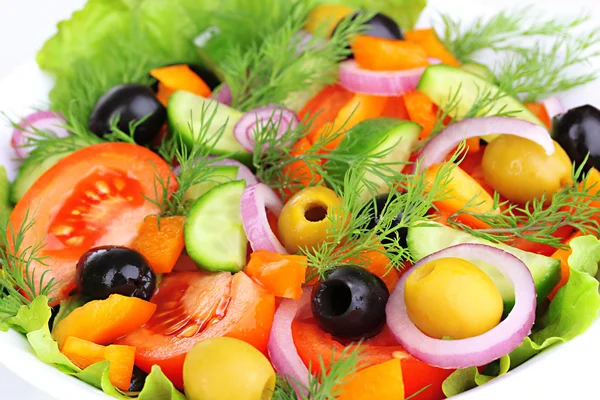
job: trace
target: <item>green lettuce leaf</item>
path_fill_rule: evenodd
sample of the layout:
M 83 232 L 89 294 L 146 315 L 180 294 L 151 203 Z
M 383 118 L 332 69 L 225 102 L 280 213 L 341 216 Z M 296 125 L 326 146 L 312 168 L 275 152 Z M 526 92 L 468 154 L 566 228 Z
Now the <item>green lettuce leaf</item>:
M 175 388 L 168 378 L 164 375 L 160 367 L 156 365 L 154 365 L 149 375 L 147 376 L 143 390 L 139 394 L 138 400 L 185 400 L 185 396 L 175 389 Z
M 546 313 L 537 320 L 532 334 L 524 340 L 522 344 L 501 361 L 499 374 L 494 376 L 480 375 L 475 367 L 455 371 L 443 384 L 443 389 L 446 396 L 450 397 L 486 383 L 493 378 L 517 367 L 541 352 L 555 345 L 566 342 L 585 332 L 599 315 L 600 305 L 599 283 L 594 277 L 597 273 L 600 260 L 600 241 L 592 236 L 586 236 L 573 239 L 570 243 L 572 253 L 568 260 L 571 269 L 569 279 L 566 285 L 559 290 Z M 502 367 L 503 362 L 507 364 Z
M 29 306 L 22 305 L 16 316 L 12 317 L 6 319 L 6 322 L 9 326 L 18 331 L 25 334 L 31 332 L 41 329 L 48 324 L 48 322 L 51 316 L 51 310 L 48 304 L 48 299 L 44 296 L 39 296 L 33 300 Z

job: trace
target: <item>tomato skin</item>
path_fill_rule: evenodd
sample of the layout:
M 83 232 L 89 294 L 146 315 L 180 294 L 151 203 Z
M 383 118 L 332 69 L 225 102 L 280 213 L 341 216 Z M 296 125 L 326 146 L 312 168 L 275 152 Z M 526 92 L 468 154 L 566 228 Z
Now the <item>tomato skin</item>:
M 385 362 L 395 358 L 400 358 L 406 393 L 407 397 L 427 386 L 432 385 L 415 397 L 416 400 L 439 400 L 445 398 L 441 388 L 443 381 L 455 370 L 438 368 L 429 365 L 415 358 L 406 352 L 396 341 L 387 327 L 382 332 L 373 338 L 363 341 L 361 346 L 362 354 L 360 369 Z M 320 329 L 313 320 L 297 320 L 292 323 L 292 330 L 295 344 L 299 355 L 306 365 L 310 365 L 313 373 L 320 373 L 319 363 L 321 358 L 327 369 L 331 363 L 332 357 L 337 360 L 346 347 L 331 335 Z
M 53 299 L 51 306 L 66 298 L 75 285 L 75 266 L 80 256 L 91 247 L 106 245 L 128 245 L 135 237 L 145 217 L 160 212 L 159 206 L 145 199 L 155 197 L 156 175 L 165 182 L 169 181 L 169 193 L 177 189 L 177 182 L 168 165 L 157 155 L 144 147 L 127 143 L 103 143 L 81 149 L 59 161 L 36 181 L 15 207 L 9 221 L 16 230 L 26 222 L 33 222 L 32 228 L 26 231 L 20 249 L 37 246 L 43 238 L 44 248 L 40 255 L 51 257 L 45 260 L 46 265 L 34 262 L 32 266 L 35 284 L 38 293 L 42 274 L 44 283 L 54 278 L 57 285 L 50 295 Z M 62 233 L 69 233 L 69 237 L 60 238 Z M 14 243 L 9 240 L 8 246 L 13 247 Z M 89 233 L 90 227 L 94 229 L 94 234 Z
M 149 373 L 153 365 L 159 365 L 164 373 L 179 389 L 183 389 L 183 367 L 186 355 L 197 342 L 210 338 L 225 336 L 242 340 L 252 345 L 265 354 L 275 311 L 275 298 L 241 271 L 232 277 L 229 272 L 215 273 L 197 272 L 174 272 L 167 275 L 160 284 L 157 293 L 152 300 L 158 306 L 155 314 L 148 323 L 136 331 L 118 340 L 117 343 L 136 347 L 136 366 Z

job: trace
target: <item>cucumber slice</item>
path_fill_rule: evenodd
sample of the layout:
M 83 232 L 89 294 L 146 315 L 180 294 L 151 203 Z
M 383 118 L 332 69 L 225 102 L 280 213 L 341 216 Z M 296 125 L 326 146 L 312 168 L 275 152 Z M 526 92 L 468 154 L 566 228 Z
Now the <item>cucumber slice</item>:
M 460 87 L 460 95 L 456 110 L 456 118 L 461 119 L 473 105 L 480 93 L 489 93 L 493 96 L 501 90 L 494 84 L 471 73 L 455 67 L 439 64 L 427 68 L 422 76 L 417 89 L 428 96 L 432 101 L 442 109 L 446 107 L 451 97 Z M 493 107 L 488 109 L 487 114 L 492 116 L 500 111 L 506 112 L 511 111 L 515 112 L 514 117 L 546 127 L 541 121 L 519 101 L 513 97 L 507 95 L 496 101 Z M 489 142 L 499 135 L 489 135 L 482 138 Z
M 8 179 L 6 170 L 4 166 L 0 166 L 0 221 L 6 212 L 9 214 L 13 211 L 9 200 L 10 193 L 10 189 L 11 185 Z
M 247 184 L 242 179 L 222 184 L 213 188 L 196 200 L 191 209 L 185 224 L 184 233 L 185 243 L 188 254 L 201 268 L 211 271 L 224 271 L 237 272 L 243 269 L 246 264 L 247 246 L 247 240 L 241 218 L 240 209 L 241 195 Z
M 492 71 L 486 65 L 474 62 L 464 64 L 459 67 L 463 70 L 475 75 L 489 82 L 496 84 L 496 77 Z
M 348 131 L 339 145 L 334 151 L 337 155 L 351 156 L 358 160 L 370 157 L 374 161 L 379 163 L 402 162 L 407 162 L 416 143 L 421 130 L 421 126 L 413 122 L 390 118 L 378 118 L 365 121 L 357 125 Z M 343 182 L 345 174 L 349 167 L 348 163 L 336 161 L 330 161 L 324 166 L 333 176 Z M 379 194 L 389 191 L 383 179 L 369 171 L 365 171 L 364 179 L 377 188 Z M 361 198 L 366 200 L 373 196 L 368 187 L 364 187 L 360 194 Z M 406 164 L 398 164 L 389 167 L 400 172 Z M 372 157 L 382 153 L 386 154 L 381 157 Z
M 20 168 L 17 176 L 11 187 L 10 200 L 14 205 L 24 196 L 27 191 L 33 184 L 38 179 L 48 170 L 62 159 L 72 153 L 66 152 L 47 157 L 41 162 L 35 162 L 31 159 L 26 159 Z
M 184 194 L 184 200 L 193 201 L 197 199 L 216 186 L 220 185 L 220 184 L 236 180 L 239 169 L 237 166 L 211 166 L 210 168 L 209 175 L 206 181 L 191 187 Z
M 235 109 L 219 103 L 214 100 L 201 97 L 185 91 L 176 91 L 169 99 L 167 110 L 169 128 L 172 133 L 180 136 L 186 145 L 191 148 L 203 124 L 207 123 L 212 118 L 208 134 L 209 138 L 219 133 L 221 128 L 225 126 L 223 134 L 214 149 L 214 155 L 227 155 L 249 165 L 252 160 L 252 155 L 241 146 L 235 138 L 233 134 L 234 127 L 243 114 Z
M 408 249 L 416 260 L 420 260 L 426 256 L 453 245 L 468 243 L 489 245 L 501 249 L 514 255 L 523 261 L 529 269 L 533 277 L 539 302 L 543 301 L 561 279 L 560 261 L 549 257 L 527 252 L 502 244 L 498 244 L 490 242 L 440 224 L 427 222 L 409 228 L 407 236 Z M 505 278 L 495 266 L 484 262 L 472 261 L 478 266 L 494 281 L 502 296 L 504 304 L 504 312 L 508 313 L 514 305 L 514 290 L 511 283 Z

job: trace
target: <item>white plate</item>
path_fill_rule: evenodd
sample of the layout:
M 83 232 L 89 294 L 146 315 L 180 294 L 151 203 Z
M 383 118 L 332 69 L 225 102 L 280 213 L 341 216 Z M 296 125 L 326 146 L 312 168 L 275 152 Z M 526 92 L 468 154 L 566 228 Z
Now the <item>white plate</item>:
M 600 319 L 588 331 L 569 343 L 558 346 L 533 359 L 514 371 L 488 384 L 460 396 L 460 400 L 531 399 L 598 399 L 598 360 L 600 356 Z M 10 370 L 41 390 L 58 399 L 71 400 L 101 400 L 109 397 L 74 378 L 64 375 L 52 367 L 39 362 L 32 353 L 24 337 L 12 331 L 7 333 L 0 333 L 0 361 Z M 47 95 L 52 85 L 52 80 L 39 71 L 35 63 L 30 62 L 0 82 L 0 110 L 12 117 L 26 114 L 34 108 L 43 107 L 47 102 Z M 475 2 L 464 0 L 430 0 L 430 6 L 421 21 L 421 26 L 428 26 L 430 21 L 436 17 L 438 11 L 450 12 L 467 20 L 483 14 L 488 15 L 508 6 L 524 4 L 528 2 L 511 0 L 497 1 L 488 0 Z M 538 4 L 554 14 L 558 15 L 578 13 L 584 7 L 594 12 L 595 25 L 600 27 L 600 6 L 593 0 L 547 1 Z M 562 96 L 563 103 L 570 107 L 588 103 L 600 107 L 600 80 L 584 88 L 580 88 Z M 4 124 L 0 126 L 0 160 L 9 160 L 13 155 L 9 145 L 11 129 Z M 2 161 L 11 170 L 10 177 L 14 176 L 15 163 Z M 596 64 L 589 67 L 599 71 L 600 66 Z

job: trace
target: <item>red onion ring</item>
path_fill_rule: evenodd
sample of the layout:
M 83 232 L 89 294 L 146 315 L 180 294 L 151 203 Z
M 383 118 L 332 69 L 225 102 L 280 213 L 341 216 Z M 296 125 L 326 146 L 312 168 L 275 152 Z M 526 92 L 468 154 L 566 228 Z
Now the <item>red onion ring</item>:
M 360 68 L 355 60 L 341 62 L 339 72 L 339 82 L 342 87 L 351 92 L 379 96 L 398 96 L 415 89 L 425 69 L 419 68 L 401 71 L 371 71 Z
M 270 227 L 267 216 L 266 209 L 272 212 L 278 217 L 283 207 L 282 201 L 270 187 L 264 184 L 260 183 L 249 187 L 243 191 L 241 199 L 241 211 L 242 221 L 247 238 L 251 245 L 253 251 L 264 250 L 283 254 L 287 254 L 287 252 Z
M 277 137 L 284 135 L 288 130 L 292 130 L 299 124 L 299 120 L 293 111 L 281 106 L 275 105 L 271 105 L 254 109 L 245 113 L 234 127 L 234 135 L 237 141 L 241 144 L 243 148 L 250 152 L 253 152 L 255 143 L 254 137 L 256 130 L 264 128 L 265 124 L 271 123 L 274 128 L 277 128 Z M 269 145 L 264 145 L 262 149 L 264 151 Z
M 521 137 L 535 142 L 544 148 L 546 154 L 550 155 L 554 153 L 554 144 L 552 138 L 544 127 L 526 121 L 513 118 L 503 117 L 478 117 L 461 121 L 450 125 L 426 144 L 422 150 L 419 157 L 420 163 L 418 164 L 419 168 L 416 172 L 420 172 L 432 165 L 441 163 L 449 153 L 464 140 L 471 138 L 502 133 Z
M 521 344 L 530 332 L 534 322 L 536 305 L 536 293 L 533 279 L 527 266 L 517 257 L 500 249 L 486 245 L 476 244 L 459 244 L 432 254 L 422 259 L 403 275 L 390 297 L 386 307 L 387 322 L 393 335 L 406 350 L 415 357 L 431 365 L 446 369 L 485 365 L 509 353 Z M 496 266 L 502 274 L 512 282 L 515 292 L 515 306 L 506 318 L 490 331 L 476 337 L 450 341 L 431 338 L 420 331 L 413 323 L 408 315 L 404 298 L 406 280 L 416 269 L 430 261 L 447 257 L 483 260 Z
M 279 375 L 286 377 L 298 394 L 305 394 L 305 389 L 301 386 L 308 387 L 308 383 L 309 371 L 298 354 L 293 338 L 292 329 L 292 323 L 299 311 L 303 308 L 308 306 L 310 300 L 311 290 L 305 288 L 301 300 L 283 299 L 275 314 L 267 348 L 273 366 Z M 303 386 L 297 385 L 299 383 Z
M 543 100 L 542 102 L 551 121 L 555 116 L 565 113 L 566 111 L 565 107 L 562 104 L 557 96 L 553 96 Z
M 212 93 L 210 97 L 220 103 L 229 106 L 232 104 L 232 94 L 230 86 L 228 84 L 224 83 L 214 92 Z
M 241 180 L 245 180 L 248 187 L 249 186 L 259 183 L 258 179 L 251 171 L 247 166 L 237 160 L 225 158 L 213 162 L 208 165 L 213 166 L 221 166 L 219 165 L 228 166 L 234 166 L 238 167 L 238 173 L 236 179 Z M 177 166 L 173 171 L 174 175 L 178 177 L 181 172 L 181 166 Z M 209 156 L 209 158 L 214 158 L 213 156 Z
M 18 125 L 24 129 L 14 129 L 12 134 L 11 145 L 19 158 L 26 158 L 35 147 L 30 143 L 30 139 L 38 136 L 33 128 L 53 134 L 57 137 L 66 137 L 70 135 L 68 131 L 62 127 L 67 122 L 61 114 L 50 111 L 37 111 L 24 118 Z

